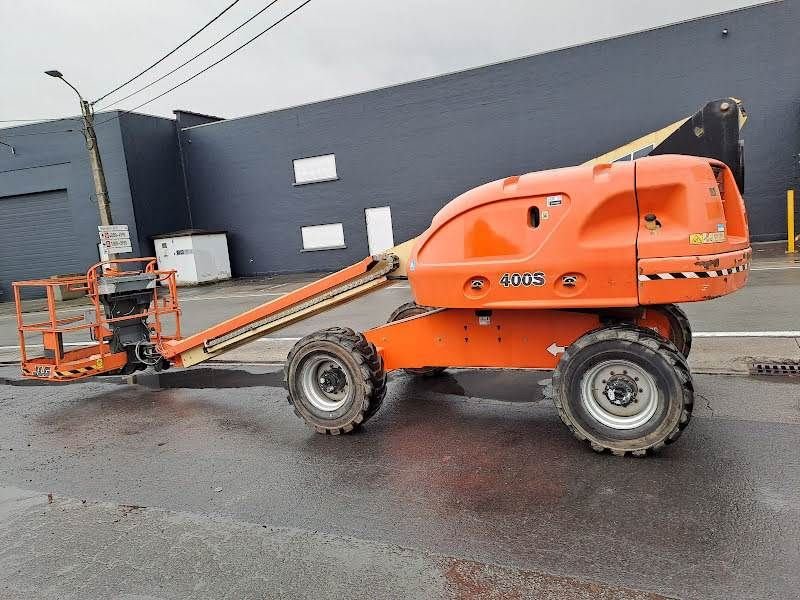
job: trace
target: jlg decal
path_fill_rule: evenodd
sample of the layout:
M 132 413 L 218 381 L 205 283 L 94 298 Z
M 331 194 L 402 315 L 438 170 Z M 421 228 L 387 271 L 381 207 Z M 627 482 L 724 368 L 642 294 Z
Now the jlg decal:
M 49 366 L 37 365 L 34 370 L 34 377 L 49 377 L 51 373 L 51 367 Z
M 545 274 L 542 272 L 525 272 L 521 273 L 504 273 L 500 279 L 500 284 L 504 287 L 535 286 L 541 286 L 545 285 Z

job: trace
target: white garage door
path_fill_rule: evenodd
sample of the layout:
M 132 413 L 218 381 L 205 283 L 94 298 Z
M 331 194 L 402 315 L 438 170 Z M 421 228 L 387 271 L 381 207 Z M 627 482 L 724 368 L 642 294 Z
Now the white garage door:
M 84 264 L 77 246 L 82 243 L 91 243 L 91 240 L 76 240 L 65 189 L 39 193 L 0 197 L 0 300 L 7 301 L 12 299 L 11 282 L 16 280 L 40 278 L 58 274 L 84 271 L 89 265 Z

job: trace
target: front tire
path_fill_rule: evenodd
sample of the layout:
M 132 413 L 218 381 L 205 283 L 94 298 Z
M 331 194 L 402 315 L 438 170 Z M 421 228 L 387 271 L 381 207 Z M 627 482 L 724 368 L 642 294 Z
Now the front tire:
M 374 415 L 380 407 L 386 392 L 386 378 L 381 359 L 373 345 L 365 339 L 363 335 L 348 328 L 329 328 L 311 334 L 298 341 L 288 355 L 284 370 L 289 394 L 288 399 L 297 416 L 301 418 L 318 433 L 338 435 L 352 432 Z
M 630 325 L 619 325 L 593 331 L 581 337 L 566 350 L 553 374 L 551 384 L 546 393 L 552 398 L 561 419 L 578 439 L 589 443 L 593 450 L 600 452 L 610 450 L 613 454 L 643 456 L 675 441 L 690 421 L 693 403 L 693 387 L 690 373 L 684 358 L 671 342 L 646 329 Z

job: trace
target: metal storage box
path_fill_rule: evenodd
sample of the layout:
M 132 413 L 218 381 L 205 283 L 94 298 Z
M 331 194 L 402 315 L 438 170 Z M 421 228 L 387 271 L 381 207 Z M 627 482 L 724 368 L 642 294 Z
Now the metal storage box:
M 183 286 L 231 279 L 231 271 L 226 232 L 191 229 L 158 235 L 153 237 L 159 270 L 177 270 L 177 284 Z

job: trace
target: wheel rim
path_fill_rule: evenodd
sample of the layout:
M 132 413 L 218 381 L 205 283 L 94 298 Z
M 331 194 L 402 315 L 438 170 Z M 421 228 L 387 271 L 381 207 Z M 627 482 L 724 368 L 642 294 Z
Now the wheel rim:
M 581 383 L 581 399 L 583 407 L 597 421 L 607 427 L 620 430 L 634 429 L 646 423 L 655 414 L 658 404 L 658 394 L 656 382 L 652 375 L 640 366 L 630 361 L 618 360 L 609 360 L 598 363 L 586 372 Z
M 324 412 L 333 412 L 340 409 L 347 403 L 352 385 L 351 380 L 346 368 L 339 360 L 332 356 L 325 354 L 309 357 L 302 366 L 302 374 L 300 381 L 303 393 L 313 407 Z

